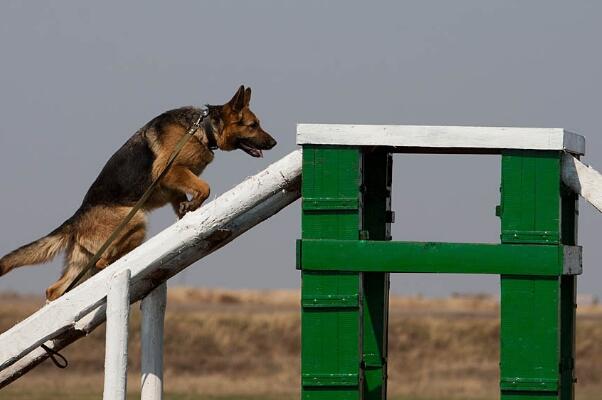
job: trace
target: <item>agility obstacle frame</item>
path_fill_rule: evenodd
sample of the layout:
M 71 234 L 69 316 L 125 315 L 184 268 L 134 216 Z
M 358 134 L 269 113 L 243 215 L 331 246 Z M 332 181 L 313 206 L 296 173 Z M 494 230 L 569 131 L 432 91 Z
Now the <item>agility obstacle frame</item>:
M 500 369 L 500 391 L 502 400 L 552 399 L 569 400 L 574 398 L 576 275 L 581 273 L 581 248 L 577 246 L 577 195 L 581 189 L 574 167 L 582 165 L 576 158 L 584 153 L 585 142 L 582 136 L 558 129 L 299 124 L 297 130 L 297 143 L 303 146 L 302 219 L 302 238 L 297 245 L 297 266 L 302 272 L 302 400 L 385 399 L 387 378 L 387 332 L 389 273 L 428 273 L 500 274 L 501 290 Z M 501 244 L 465 243 L 401 242 L 391 241 L 391 179 L 392 153 L 501 154 L 501 200 L 495 211 L 501 219 Z M 561 181 L 573 182 L 570 189 Z
M 577 193 L 602 212 L 602 175 L 577 160 L 586 147 L 582 137 L 560 129 L 331 125 L 298 125 L 298 142 L 304 150 L 293 152 L 201 208 L 189 214 L 118 261 L 0 335 L 0 389 L 26 374 L 50 356 L 40 345 L 58 351 L 90 333 L 107 319 L 107 339 L 104 399 L 125 399 L 127 380 L 127 329 L 130 304 L 142 299 L 142 400 L 162 399 L 162 342 L 167 280 L 196 261 L 217 250 L 302 196 L 302 238 L 297 245 L 297 267 L 302 270 L 302 399 L 386 399 L 388 290 L 390 272 L 459 273 L 500 274 L 502 290 L 501 361 L 501 391 L 503 400 L 572 399 L 574 395 L 575 286 L 577 274 L 581 273 L 581 252 L 577 242 Z M 501 244 L 415 243 L 390 241 L 392 153 L 404 153 L 470 153 L 502 155 L 501 205 L 496 209 L 502 220 Z

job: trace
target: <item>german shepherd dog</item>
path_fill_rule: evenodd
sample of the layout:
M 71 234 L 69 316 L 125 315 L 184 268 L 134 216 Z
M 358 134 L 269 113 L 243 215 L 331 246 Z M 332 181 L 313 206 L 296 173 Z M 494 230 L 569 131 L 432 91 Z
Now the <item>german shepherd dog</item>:
M 60 296 L 138 201 L 154 179 L 158 177 L 165 167 L 177 143 L 199 117 L 202 109 L 193 107 L 183 107 L 166 112 L 154 118 L 133 135 L 108 161 L 86 194 L 80 207 L 75 214 L 47 236 L 15 250 L 0 259 L 0 276 L 17 267 L 41 263 L 51 260 L 60 250 L 65 250 L 65 260 L 61 278 L 46 290 L 47 300 L 54 300 Z M 143 207 L 131 220 L 97 263 L 93 273 L 109 265 L 141 244 L 145 236 L 146 220 L 145 213 L 170 203 L 179 219 L 188 212 L 198 209 L 209 196 L 210 190 L 208 183 L 198 177 L 214 157 L 213 148 L 228 151 L 240 149 L 254 157 L 262 157 L 262 150 L 268 150 L 276 146 L 276 141 L 261 128 L 259 120 L 249 107 L 252 89 L 241 86 L 229 102 L 220 106 L 208 106 L 208 113 L 198 129 L 185 145 L 169 171 L 162 179 Z

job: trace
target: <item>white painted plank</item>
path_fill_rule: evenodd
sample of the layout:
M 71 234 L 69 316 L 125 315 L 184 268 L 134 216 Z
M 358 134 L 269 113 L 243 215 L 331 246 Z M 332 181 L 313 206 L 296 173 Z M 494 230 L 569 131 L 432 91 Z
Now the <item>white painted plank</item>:
M 163 283 L 143 299 L 141 303 L 142 318 L 141 325 L 141 400 L 163 400 L 163 353 L 164 319 L 166 307 L 167 288 L 166 283 Z
M 127 380 L 128 338 L 130 298 L 130 282 L 131 274 L 129 268 L 118 272 L 109 280 L 107 294 L 107 313 L 105 359 L 105 374 L 104 381 L 103 400 L 126 400 Z
M 380 125 L 305 124 L 297 124 L 297 144 L 347 145 L 354 146 L 382 146 L 428 148 L 477 149 L 497 150 L 502 149 L 563 150 L 577 154 L 585 154 L 585 139 L 581 136 L 560 128 L 483 127 L 445 126 Z
M 567 154 L 563 156 L 562 169 L 562 180 L 569 188 L 580 195 L 597 209 L 602 212 L 602 175 L 597 171 L 591 167 L 583 163 L 571 155 Z
M 4 369 L 46 341 L 71 332 L 77 321 L 104 303 L 107 291 L 106 286 L 108 279 L 118 271 L 130 269 L 132 278 L 131 300 L 136 302 L 159 283 L 164 281 L 200 258 L 218 249 L 263 220 L 268 218 L 299 197 L 301 166 L 301 151 L 294 151 L 285 157 L 193 213 L 189 213 L 185 217 L 62 297 L 52 302 L 17 325 L 0 335 L 0 370 Z

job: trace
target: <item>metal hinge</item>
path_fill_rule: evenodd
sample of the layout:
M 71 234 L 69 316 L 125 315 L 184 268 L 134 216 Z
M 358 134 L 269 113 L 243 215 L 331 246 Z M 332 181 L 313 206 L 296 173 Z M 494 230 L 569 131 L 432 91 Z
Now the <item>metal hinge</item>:
M 359 308 L 359 298 L 358 294 L 349 294 L 347 295 L 304 295 L 301 300 L 302 307 L 307 308 Z
M 357 373 L 343 374 L 318 374 L 304 373 L 302 376 L 302 385 L 305 387 L 322 387 L 326 386 L 339 387 L 355 387 L 359 385 L 359 377 Z

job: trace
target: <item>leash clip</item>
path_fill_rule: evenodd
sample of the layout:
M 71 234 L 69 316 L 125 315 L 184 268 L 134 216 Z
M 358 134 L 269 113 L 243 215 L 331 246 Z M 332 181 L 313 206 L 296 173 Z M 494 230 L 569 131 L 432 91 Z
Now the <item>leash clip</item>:
M 209 109 L 207 108 L 203 108 L 202 107 L 201 112 L 197 120 L 194 125 L 197 127 L 200 127 L 200 123 L 209 115 Z

